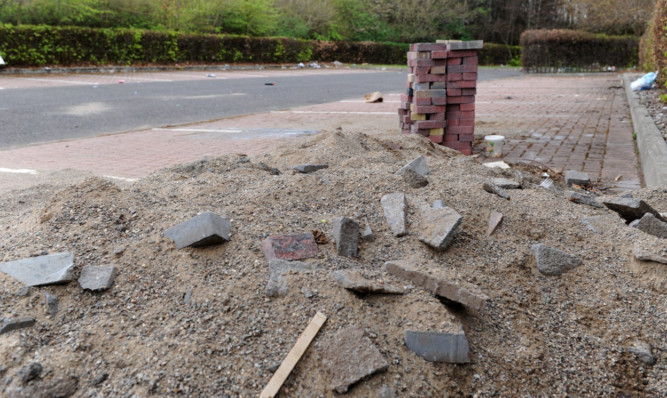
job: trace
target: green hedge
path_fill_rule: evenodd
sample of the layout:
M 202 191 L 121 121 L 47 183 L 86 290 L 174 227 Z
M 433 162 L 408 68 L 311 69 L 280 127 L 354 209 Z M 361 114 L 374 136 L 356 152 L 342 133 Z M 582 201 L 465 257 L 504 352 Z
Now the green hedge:
M 641 39 L 639 55 L 641 68 L 645 71 L 659 71 L 657 82 L 663 86 L 667 80 L 667 36 L 665 32 L 667 31 L 667 0 L 657 0 L 652 17 L 648 24 L 647 29 Z
M 568 30 L 527 30 L 521 36 L 521 62 L 524 69 L 529 72 L 593 71 L 603 71 L 612 66 L 619 68 L 636 66 L 638 61 L 638 50 L 639 38 L 634 36 L 609 36 L 580 31 Z

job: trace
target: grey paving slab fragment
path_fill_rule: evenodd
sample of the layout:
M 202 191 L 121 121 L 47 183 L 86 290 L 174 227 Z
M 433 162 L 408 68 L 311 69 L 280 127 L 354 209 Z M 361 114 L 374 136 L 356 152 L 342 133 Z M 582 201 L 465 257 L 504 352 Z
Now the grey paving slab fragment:
M 63 252 L 50 255 L 36 257 L 32 257 L 14 261 L 0 263 L 0 271 L 1 271 L 29 286 L 41 286 L 55 284 L 63 284 L 71 281 L 74 265 L 73 261 L 74 255 L 70 252 Z
M 565 181 L 568 186 L 572 186 L 573 184 L 582 186 L 586 186 L 591 184 L 590 178 L 588 173 L 578 171 L 574 170 L 566 170 L 565 175 Z
M 332 273 L 332 276 L 342 288 L 359 293 L 395 294 L 404 294 L 406 290 L 398 286 L 393 286 L 385 283 L 381 283 L 364 278 L 358 271 L 350 270 L 337 270 Z
M 496 211 L 492 211 L 489 220 L 486 236 L 489 237 L 493 234 L 498 227 L 502 221 L 504 217 L 502 213 Z
M 538 270 L 543 274 L 548 275 L 560 275 L 581 265 L 582 263 L 578 257 L 557 249 L 541 244 L 534 244 L 531 248 L 535 254 L 536 262 Z
M 117 271 L 117 269 L 113 266 L 94 266 L 88 265 L 83 267 L 78 281 L 81 287 L 86 290 L 98 291 L 110 288 L 114 281 Z
M 401 175 L 403 179 L 410 187 L 415 188 L 421 188 L 427 186 L 429 183 L 428 179 L 411 169 L 406 169 Z
M 492 184 L 499 188 L 504 189 L 519 189 L 522 187 L 520 182 L 515 180 L 504 178 L 495 178 L 492 180 Z
M 340 331 L 323 345 L 322 365 L 331 378 L 330 389 L 338 393 L 346 393 L 352 385 L 376 373 L 385 371 L 389 365 L 375 345 L 365 336 L 360 328 L 353 326 Z
M 336 251 L 338 256 L 355 257 L 358 255 L 359 243 L 359 232 L 360 228 L 358 223 L 354 220 L 347 217 L 338 217 L 334 220 L 333 227 L 333 235 L 336 246 Z
M 422 208 L 422 225 L 420 225 L 419 240 L 429 246 L 437 250 L 445 250 L 450 244 L 454 238 L 462 221 L 462 216 L 453 209 L 448 207 L 434 209 L 429 207 Z
M 663 239 L 667 239 L 667 223 L 659 220 L 652 213 L 647 213 L 633 226 L 640 230 L 644 232 Z
M 386 262 L 384 266 L 385 271 L 392 275 L 399 277 L 427 290 L 436 295 L 461 304 L 467 307 L 478 310 L 482 310 L 488 298 L 485 294 L 468 289 L 456 283 L 435 277 L 427 273 L 417 270 L 410 262 L 399 260 Z
M 406 347 L 421 357 L 432 362 L 457 363 L 469 363 L 469 345 L 466 337 L 463 332 L 457 333 L 412 331 L 406 330 L 404 338 Z
M 23 317 L 19 318 L 2 318 L 2 322 L 0 324 L 0 335 L 16 330 L 31 327 L 36 323 L 35 319 L 31 317 Z
M 657 218 L 662 221 L 667 221 L 654 209 L 647 203 L 640 199 L 620 197 L 613 198 L 607 198 L 602 201 L 603 205 L 619 214 L 624 219 L 630 222 L 634 220 L 642 218 L 647 213 L 651 213 Z
M 605 208 L 594 196 L 583 194 L 578 192 L 570 191 L 566 191 L 565 196 L 568 200 L 574 203 L 587 205 L 598 208 Z
M 414 159 L 400 169 L 394 174 L 398 175 L 402 175 L 408 169 L 412 170 L 421 176 L 425 176 L 429 174 L 430 170 L 427 164 L 426 158 L 422 155 Z
M 289 291 L 289 287 L 287 281 L 283 275 L 288 272 L 299 272 L 310 271 L 316 268 L 313 265 L 305 262 L 295 261 L 289 261 L 281 259 L 273 259 L 269 261 L 269 267 L 270 273 L 269 280 L 265 288 L 265 294 L 270 297 L 278 297 L 287 295 Z
M 662 248 L 661 250 L 656 248 L 646 247 L 639 242 L 635 242 L 633 249 L 633 254 L 637 260 L 644 261 L 651 261 L 660 263 L 667 264 L 667 248 Z
M 165 237 L 173 239 L 177 249 L 181 249 L 187 247 L 201 247 L 219 244 L 230 240 L 230 230 L 231 224 L 227 219 L 210 212 L 205 212 L 184 222 L 166 230 L 164 234 Z
M 46 313 L 52 318 L 56 316 L 58 311 L 58 303 L 59 301 L 57 296 L 49 293 L 45 291 L 45 303 Z
M 370 242 L 375 241 L 375 236 L 371 227 L 370 224 L 366 218 L 364 221 L 365 227 L 360 236 L 361 240 L 368 241 Z
M 496 195 L 504 199 L 509 200 L 510 200 L 510 196 L 502 189 L 498 187 L 493 184 L 486 182 L 482 186 L 485 191 Z
M 305 174 L 314 172 L 319 170 L 328 168 L 330 166 L 327 164 L 302 164 L 292 167 L 292 168 L 297 171 Z
M 406 198 L 404 193 L 395 193 L 384 195 L 381 200 L 381 204 L 387 221 L 394 236 L 402 236 L 407 233 L 406 224 Z

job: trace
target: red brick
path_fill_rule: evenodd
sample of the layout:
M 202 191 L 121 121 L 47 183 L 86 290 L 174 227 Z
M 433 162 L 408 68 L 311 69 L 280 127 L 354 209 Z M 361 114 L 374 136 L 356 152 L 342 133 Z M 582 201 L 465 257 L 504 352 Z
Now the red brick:
M 410 98 L 407 94 L 401 94 L 400 97 L 400 102 L 403 103 L 410 102 L 411 99 Z
M 449 57 L 447 60 L 447 65 L 459 65 L 462 63 L 462 59 L 459 57 L 453 58 Z
M 475 120 L 473 119 L 458 119 L 460 127 L 461 126 L 474 126 Z
M 448 83 L 448 88 L 476 88 L 476 80 L 464 80 L 460 81 L 456 81 Z
M 410 52 L 407 52 L 407 60 L 417 59 L 417 52 L 412 51 L 408 51 Z
M 472 154 L 472 147 L 468 148 L 460 148 L 459 151 L 463 154 L 469 156 L 473 155 Z
M 417 83 L 434 82 L 442 82 L 446 81 L 446 76 L 448 75 L 427 74 L 417 74 L 415 77 L 415 82 Z
M 445 106 L 416 106 L 413 111 L 414 113 L 421 114 L 425 114 L 438 113 L 445 112 L 446 110 Z
M 267 260 L 280 259 L 291 261 L 314 257 L 318 255 L 318 247 L 311 233 L 305 234 L 283 235 L 275 236 L 271 236 L 265 239 L 262 243 L 262 250 Z
M 453 143 L 458 143 L 459 141 L 458 135 L 456 134 L 451 134 L 445 133 L 443 140 L 443 142 L 450 144 Z
M 449 56 L 449 52 L 447 51 L 432 51 L 431 54 L 431 58 L 434 59 L 447 59 Z
M 418 98 L 414 97 L 412 103 L 415 104 L 417 106 L 430 106 L 432 103 L 432 99 L 430 98 Z
M 461 119 L 474 119 L 475 117 L 475 112 L 473 111 L 461 111 Z
M 448 104 L 457 104 L 474 103 L 475 97 L 473 96 L 458 96 L 454 97 L 449 97 L 447 98 Z
M 447 98 L 445 97 L 437 97 L 431 99 L 433 105 L 437 105 L 442 106 L 447 104 Z
M 467 57 L 463 58 L 462 63 L 466 65 L 478 65 L 478 57 L 476 56 L 472 57 Z
M 432 66 L 430 72 L 432 74 L 444 74 L 448 73 L 448 67 L 446 66 Z
M 446 76 L 447 83 L 448 82 L 452 82 L 459 81 L 463 80 L 463 74 L 459 73 L 448 73 Z
M 421 67 L 417 67 L 414 69 L 414 73 L 416 76 L 423 75 L 428 75 L 430 72 L 430 66 L 419 66 Z
M 427 114 L 428 120 L 439 120 L 443 121 L 447 119 L 445 119 L 445 114 L 444 112 L 441 112 L 437 113 L 432 113 L 428 115 Z
M 431 52 L 429 51 L 418 51 L 417 54 L 416 58 L 419 59 L 431 59 Z
M 469 57 L 477 56 L 477 51 L 475 50 L 450 50 L 450 57 L 458 57 L 462 58 Z
M 474 139 L 474 131 L 473 133 L 459 134 L 459 141 L 462 142 L 472 142 Z
M 448 49 L 447 48 L 446 44 L 436 43 L 415 43 L 414 46 L 414 50 L 411 49 L 411 51 L 445 51 Z M 412 49 L 412 44 L 411 47 Z
M 463 73 L 463 80 L 469 81 L 467 80 L 472 80 L 476 81 L 478 78 L 478 74 L 476 73 Z
M 462 95 L 467 96 L 472 96 L 476 95 L 476 88 L 465 88 L 460 90 L 462 90 Z
M 410 130 L 412 134 L 418 134 L 426 137 L 430 135 L 430 129 L 420 129 L 416 126 L 418 125 L 413 124 Z
M 459 126 L 461 121 L 461 119 L 455 118 L 447 118 L 447 126 Z
M 447 96 L 461 96 L 462 94 L 462 89 L 458 89 L 448 88 L 447 91 Z
M 460 106 L 459 106 L 461 111 L 474 111 L 475 109 L 475 104 L 473 103 L 469 103 L 467 104 L 460 104 Z M 473 116 L 474 118 L 474 114 L 473 112 Z
M 409 111 L 408 109 L 400 109 L 399 107 L 398 111 L 398 115 L 403 116 L 408 115 Z
M 434 129 L 445 128 L 445 121 L 433 120 L 429 120 L 425 121 L 418 121 L 414 122 L 413 126 L 417 126 L 415 127 L 420 130 L 423 129 L 429 129 L 427 130 Z
M 474 133 L 474 128 L 470 126 L 447 126 L 446 129 L 446 134 L 458 134 L 461 141 L 461 135 L 472 134 Z
M 446 112 L 459 111 L 460 109 L 460 104 L 448 104 L 446 108 Z
M 432 142 L 440 144 L 443 142 L 443 136 L 441 135 L 429 135 L 428 137 Z
M 451 65 L 447 67 L 447 73 L 476 73 L 477 71 L 477 66 L 475 65 L 467 65 L 463 64 L 461 65 Z

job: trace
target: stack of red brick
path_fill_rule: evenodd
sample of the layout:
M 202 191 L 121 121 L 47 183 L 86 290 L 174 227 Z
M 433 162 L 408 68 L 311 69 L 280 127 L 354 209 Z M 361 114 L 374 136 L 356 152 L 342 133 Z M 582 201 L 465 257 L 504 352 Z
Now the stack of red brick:
M 467 155 L 471 155 L 474 132 L 474 116 L 478 61 L 477 52 L 483 45 L 482 41 L 458 42 L 454 40 L 434 43 L 421 43 L 411 44 L 408 59 L 409 70 L 406 94 L 401 96 L 401 104 L 399 111 L 401 132 L 405 134 L 419 134 L 429 138 L 433 142 L 458 150 Z

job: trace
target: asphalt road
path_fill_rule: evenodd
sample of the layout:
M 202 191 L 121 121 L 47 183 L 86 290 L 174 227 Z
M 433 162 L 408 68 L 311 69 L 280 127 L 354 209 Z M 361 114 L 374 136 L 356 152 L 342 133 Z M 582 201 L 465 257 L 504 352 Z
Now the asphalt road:
M 343 74 L 302 75 L 291 73 L 272 78 L 216 79 L 143 83 L 139 84 L 115 84 L 92 86 L 37 87 L 0 90 L 0 150 L 44 142 L 81 138 L 150 128 L 184 124 L 302 106 L 362 97 L 366 93 L 377 91 L 388 93 L 401 92 L 405 86 L 406 72 L 393 70 L 374 73 L 361 73 L 353 71 Z M 481 68 L 479 80 L 516 76 L 520 74 L 517 70 Z M 269 81 L 275 85 L 265 85 Z

